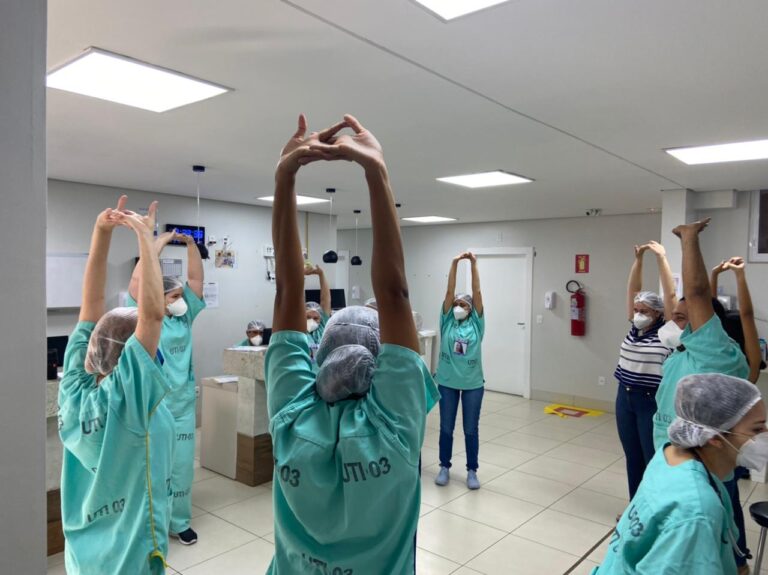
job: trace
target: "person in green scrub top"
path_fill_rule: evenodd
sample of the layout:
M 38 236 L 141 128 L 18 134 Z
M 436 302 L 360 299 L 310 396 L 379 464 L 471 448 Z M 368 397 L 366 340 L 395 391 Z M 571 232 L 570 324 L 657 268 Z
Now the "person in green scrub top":
M 676 416 L 669 428 L 669 439 L 656 454 L 647 468 L 637 492 L 622 516 L 610 541 L 605 560 L 591 575 L 664 574 L 697 575 L 735 575 L 739 571 L 733 554 L 740 555 L 731 501 L 723 480 L 732 474 L 737 465 L 761 469 L 768 463 L 768 440 L 765 405 L 756 386 L 746 380 L 719 374 L 686 375 L 676 386 L 675 410 Z
M 263 334 L 266 327 L 262 321 L 256 320 L 248 323 L 246 330 L 246 338 L 237 345 L 246 347 L 253 346 L 261 346 L 263 341 Z
M 332 311 L 330 289 L 323 270 L 318 266 L 305 265 L 304 274 L 307 277 L 315 275 L 318 276 L 320 287 L 320 303 L 310 301 L 305 303 L 306 317 L 306 330 L 312 359 L 315 360 L 315 356 Z
M 68 575 L 95 575 L 112 574 L 155 575 L 165 573 L 171 498 L 169 490 L 175 441 L 173 417 L 163 401 L 170 389 L 156 356 L 162 326 L 164 306 L 160 266 L 154 252 L 152 235 L 157 202 L 151 205 L 145 217 L 125 209 L 126 196 L 121 196 L 115 209 L 108 209 L 99 214 L 93 232 L 83 283 L 83 296 L 78 323 L 69 339 L 64 362 L 64 371 L 59 390 L 59 433 L 64 448 L 61 484 L 62 522 L 65 539 L 65 564 Z M 148 262 L 137 289 L 138 308 L 117 308 L 105 313 L 105 288 L 107 273 L 107 259 L 113 231 L 118 224 L 131 228 L 138 236 L 140 256 Z
M 419 343 L 411 313 L 397 213 L 380 144 L 353 116 L 321 132 L 306 133 L 306 120 L 301 114 L 297 131 L 282 150 L 276 173 L 276 187 L 273 214 L 273 242 L 277 256 L 277 278 L 273 332 L 265 362 L 267 401 L 275 464 L 274 477 L 275 554 L 268 574 L 325 574 L 408 575 L 415 572 L 415 536 L 420 506 L 419 458 L 428 410 L 437 400 L 437 389 L 419 353 Z M 306 317 L 301 311 L 304 294 L 303 261 L 296 212 L 295 181 L 299 167 L 316 160 L 352 160 L 363 168 L 369 188 L 373 229 L 372 282 L 379 312 L 357 306 L 346 308 L 330 319 L 318 352 L 319 373 L 313 372 L 306 332 Z M 354 134 L 338 134 L 347 126 Z
M 166 399 L 166 403 L 174 417 L 176 428 L 176 444 L 172 482 L 173 504 L 169 531 L 181 544 L 190 545 L 197 542 L 198 536 L 191 526 L 191 494 L 194 475 L 196 420 L 196 390 L 193 366 L 192 327 L 195 318 L 206 306 L 202 298 L 204 275 L 200 252 L 192 237 L 174 232 L 168 232 L 159 236 L 155 244 L 157 258 L 171 240 L 179 240 L 187 245 L 187 280 L 186 285 L 177 277 L 163 277 L 163 285 L 166 305 L 159 349 L 164 360 L 163 370 L 171 386 L 171 392 Z M 142 271 L 141 258 L 134 271 L 129 288 L 129 305 L 135 302 L 136 286 L 140 280 Z
M 436 485 L 443 486 L 449 484 L 453 444 L 453 435 L 458 407 L 461 401 L 466 454 L 467 483 L 468 489 L 480 489 L 480 483 L 477 476 L 479 448 L 479 421 L 484 390 L 484 380 L 482 364 L 482 343 L 485 327 L 484 310 L 476 257 L 471 252 L 464 252 L 453 259 L 449 275 L 447 290 L 441 311 L 440 323 L 441 335 L 440 354 L 436 377 L 440 392 L 440 426 L 439 447 L 440 469 L 435 479 Z M 454 295 L 458 263 L 462 260 L 467 260 L 471 263 L 472 281 L 472 295 L 464 294 Z
M 682 276 L 684 296 L 674 308 L 671 320 L 659 329 L 658 335 L 662 344 L 674 350 L 663 365 L 663 376 L 656 395 L 657 411 L 653 419 L 654 449 L 659 450 L 668 440 L 668 428 L 675 417 L 674 399 L 678 382 L 687 375 L 706 373 L 719 373 L 745 379 L 749 376 L 750 369 L 745 356 L 736 342 L 730 338 L 723 326 L 725 312 L 719 301 L 711 297 L 711 287 L 699 243 L 699 234 L 708 226 L 709 219 L 676 227 L 672 232 L 681 239 L 682 255 Z M 728 477 L 724 482 L 733 503 L 734 518 L 739 532 L 738 544 L 742 553 L 735 558 L 740 570 L 745 574 L 748 568 L 744 556 L 749 555 L 746 539 L 743 511 L 739 503 L 738 483 L 734 477 Z

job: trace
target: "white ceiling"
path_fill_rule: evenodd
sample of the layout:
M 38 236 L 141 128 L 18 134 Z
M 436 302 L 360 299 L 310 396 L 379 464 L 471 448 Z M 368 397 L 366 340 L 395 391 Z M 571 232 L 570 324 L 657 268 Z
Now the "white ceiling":
M 321 128 L 348 112 L 356 114 L 382 142 L 403 216 L 443 215 L 469 222 L 583 215 L 587 208 L 602 208 L 604 214 L 635 213 L 661 207 L 661 189 L 686 187 L 699 190 L 768 188 L 768 160 L 709 166 L 686 166 L 661 151 L 668 147 L 768 138 L 768 62 L 765 45 L 768 5 L 764 0 L 643 0 L 515 0 L 445 24 L 409 0 L 169 0 L 157 1 L 49 0 L 49 68 L 53 68 L 92 45 L 235 88 L 235 92 L 170 112 L 157 114 L 54 90 L 48 90 L 48 164 L 51 178 L 186 195 L 195 193 L 191 164 L 202 163 L 210 168 L 203 179 L 202 197 L 248 203 L 271 193 L 277 152 L 294 129 L 297 114 L 305 111 L 313 128 Z M 367 225 L 367 196 L 361 172 L 349 163 L 307 166 L 300 174 L 298 192 L 323 197 L 325 187 L 337 187 L 335 208 L 342 228 L 355 225 L 351 210 L 362 207 Z M 536 180 L 531 184 L 472 191 L 434 181 L 435 177 L 501 168 Z M 328 212 L 324 205 L 310 211 Z

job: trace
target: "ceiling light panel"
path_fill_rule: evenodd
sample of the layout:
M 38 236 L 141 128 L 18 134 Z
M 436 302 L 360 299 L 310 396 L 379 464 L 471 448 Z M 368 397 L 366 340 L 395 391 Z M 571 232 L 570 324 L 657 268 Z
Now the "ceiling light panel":
M 768 139 L 744 142 L 703 146 L 667 149 L 664 151 L 688 165 L 693 165 L 768 159 Z
M 414 0 L 444 20 L 449 20 L 475 12 L 496 5 L 504 3 L 509 0 Z
M 73 60 L 49 73 L 47 77 L 47 86 L 53 88 L 114 102 L 155 112 L 163 112 L 216 96 L 231 91 L 228 88 L 165 69 L 120 55 L 94 48 L 90 48 Z
M 329 200 L 319 198 L 304 196 L 296 195 L 296 201 L 297 205 L 307 205 L 325 203 L 329 202 Z M 269 196 L 267 197 L 262 197 L 256 199 L 267 202 L 274 202 L 274 196 Z
M 496 171 L 437 178 L 438 181 L 471 188 L 493 187 L 533 182 L 533 180 L 503 171 L 499 170 Z
M 402 218 L 403 220 L 408 221 L 420 223 L 438 223 L 452 221 L 456 221 L 456 219 L 447 217 L 435 216 L 423 216 L 419 217 L 410 217 Z

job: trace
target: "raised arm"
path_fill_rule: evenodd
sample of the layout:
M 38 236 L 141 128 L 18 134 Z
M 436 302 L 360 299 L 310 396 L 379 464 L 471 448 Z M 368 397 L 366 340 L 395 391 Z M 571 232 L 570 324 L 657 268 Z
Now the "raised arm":
M 726 269 L 732 269 L 736 275 L 739 312 L 744 338 L 744 344 L 745 352 L 750 369 L 749 380 L 755 384 L 759 376 L 762 359 L 759 342 L 759 337 L 756 325 L 753 305 L 746 277 L 744 260 L 740 257 L 733 257 L 725 263 Z
M 306 267 L 304 272 L 306 276 L 313 275 L 317 275 L 319 279 L 320 289 L 321 294 L 320 299 L 320 305 L 325 315 L 330 316 L 332 311 L 331 302 L 331 295 L 329 286 L 325 275 L 323 269 L 317 265 L 314 267 Z
M 688 314 L 691 330 L 695 331 L 709 321 L 714 314 L 711 293 L 711 289 L 707 272 L 701 252 L 699 240 L 699 233 L 706 228 L 711 219 L 707 218 L 698 222 L 678 226 L 672 232 L 681 239 L 682 253 L 682 277 L 685 297 L 687 304 Z
M 300 167 L 310 162 L 325 158 L 322 152 L 310 149 L 310 145 L 326 141 L 346 125 L 340 123 L 318 134 L 313 133 L 306 137 L 307 123 L 303 113 L 299 118 L 297 131 L 284 147 L 275 174 L 275 197 L 273 206 L 272 233 L 276 259 L 276 291 L 273 321 L 273 332 L 288 330 L 302 332 L 306 332 L 306 323 L 304 289 L 304 263 L 298 227 L 295 191 L 295 177 Z
M 166 246 L 174 239 L 183 239 L 183 235 L 168 231 L 161 234 L 154 239 L 153 250 L 156 258 L 158 258 Z M 134 268 L 129 285 L 128 291 L 130 296 L 136 301 L 138 301 L 138 294 L 142 271 L 141 255 L 139 261 Z
M 157 202 L 153 202 L 149 207 L 147 217 L 126 210 L 120 216 L 121 224 L 134 230 L 139 242 L 140 261 L 143 268 L 138 285 L 138 319 L 135 336 L 150 356 L 154 358 L 156 354 L 165 313 L 165 304 L 163 290 L 163 280 L 155 242 L 153 236 L 154 224 Z
M 456 277 L 457 275 L 458 262 L 463 258 L 464 254 L 461 254 L 453 258 L 449 272 L 448 281 L 442 309 L 444 314 L 449 312 L 452 307 L 455 300 Z
M 186 243 L 188 256 L 187 261 L 188 270 L 187 277 L 187 282 L 190 288 L 198 298 L 203 298 L 204 271 L 202 258 L 199 249 L 191 235 L 175 234 L 174 238 L 178 238 Z
M 94 226 L 89 253 L 83 280 L 82 300 L 79 317 L 79 321 L 97 322 L 105 312 L 105 290 L 107 271 L 107 259 L 113 230 L 119 223 L 117 216 L 124 208 L 128 196 L 122 195 L 119 199 L 116 209 L 109 208 L 100 213 Z
M 479 316 L 483 316 L 484 310 L 481 290 L 480 287 L 480 283 L 479 272 L 477 266 L 477 259 L 475 255 L 470 252 L 467 252 L 467 258 L 471 262 L 472 282 L 472 296 L 474 308 Z
M 629 275 L 627 291 L 627 312 L 629 321 L 632 321 L 634 314 L 634 298 L 642 289 L 643 256 L 645 251 L 649 248 L 647 244 L 641 246 L 635 245 L 634 249 L 635 257 Z
M 327 145 L 320 144 L 312 147 L 327 155 L 331 159 L 344 159 L 354 161 L 363 167 L 369 190 L 373 232 L 372 269 L 372 283 L 379 314 L 381 341 L 406 347 L 418 352 L 419 348 L 418 336 L 412 316 L 405 270 L 403 250 L 397 213 L 381 146 L 371 132 L 365 129 L 355 117 L 346 114 L 345 123 L 354 131 L 353 135 L 340 135 Z
M 718 294 L 719 279 L 719 275 L 725 271 L 726 271 L 728 261 L 724 260 L 720 263 L 711 270 L 710 278 L 710 282 L 711 292 L 712 298 L 717 298 Z
M 670 265 L 666 257 L 666 251 L 662 244 L 652 241 L 647 244 L 649 250 L 653 252 L 656 256 L 660 280 L 663 292 L 664 304 L 664 316 L 667 320 L 671 319 L 673 311 L 678 302 L 675 285 Z

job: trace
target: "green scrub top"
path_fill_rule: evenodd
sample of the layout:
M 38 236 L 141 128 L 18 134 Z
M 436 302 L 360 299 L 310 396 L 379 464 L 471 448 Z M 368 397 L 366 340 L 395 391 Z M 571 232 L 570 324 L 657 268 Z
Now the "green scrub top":
M 453 389 L 468 390 L 483 387 L 484 383 L 484 378 L 482 366 L 482 344 L 485 328 L 484 316 L 478 315 L 474 307 L 468 317 L 460 322 L 454 318 L 453 310 L 449 309 L 447 313 L 443 313 L 441 308 L 440 328 L 441 332 L 440 355 L 436 376 L 436 380 L 439 384 Z
M 657 450 L 669 440 L 668 429 L 675 417 L 674 401 L 678 382 L 685 376 L 706 373 L 720 373 L 741 378 L 747 378 L 749 374 L 749 367 L 745 357 L 737 343 L 729 337 L 716 314 L 702 326 L 692 333 L 689 323 L 681 337 L 681 344 L 686 348 L 682 351 L 677 350 L 672 353 L 663 364 L 663 377 L 656 395 L 657 411 L 653 419 L 653 432 L 654 446 Z
M 183 297 L 188 307 L 186 314 L 179 316 L 171 316 L 165 315 L 160 339 L 159 348 L 163 358 L 163 371 L 168 379 L 171 386 L 171 392 L 166 400 L 169 408 L 177 419 L 194 410 L 196 398 L 192 348 L 192 323 L 197 316 L 206 306 L 205 301 L 199 297 L 185 284 L 183 291 Z M 135 307 L 137 302 L 129 295 L 127 305 Z
M 267 400 L 275 464 L 273 490 L 275 521 L 275 555 L 267 574 L 385 575 L 413 573 L 414 536 L 418 522 L 421 492 L 419 462 L 428 410 L 440 397 L 422 358 L 412 350 L 391 344 L 381 346 L 370 391 L 364 398 L 328 404 L 317 396 L 306 334 L 283 331 L 273 334 L 265 361 Z
M 673 467 L 668 464 L 663 449 L 659 449 L 648 465 L 637 493 L 622 516 L 610 541 L 604 562 L 591 575 L 695 575 L 735 575 L 737 571 L 732 544 L 736 539 L 737 530 L 733 520 L 733 510 L 728 493 L 720 480 L 712 475 L 718 494 L 708 480 L 706 468 L 695 459 Z
M 174 420 L 163 400 L 169 388 L 158 361 L 151 358 L 139 341 L 132 336 L 126 343 L 115 370 L 97 385 L 95 376 L 86 372 L 84 366 L 89 340 L 95 324 L 91 322 L 79 322 L 70 337 L 64 360 L 64 373 L 59 390 L 59 434 L 64 447 L 61 483 L 62 521 L 66 541 L 65 558 L 67 572 L 73 575 L 101 575 L 105 573 L 165 574 L 164 558 L 167 552 L 171 501 L 170 485 L 174 445 Z

